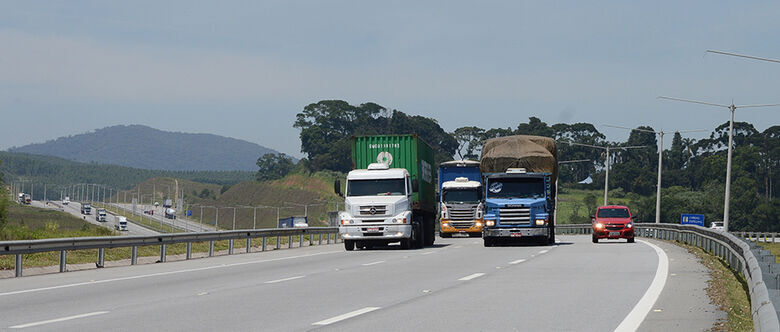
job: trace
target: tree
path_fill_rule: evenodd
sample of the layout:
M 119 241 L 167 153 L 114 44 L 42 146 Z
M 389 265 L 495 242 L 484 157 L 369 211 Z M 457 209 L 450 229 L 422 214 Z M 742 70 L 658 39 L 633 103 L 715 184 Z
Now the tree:
M 256 174 L 256 180 L 259 181 L 273 180 L 282 178 L 292 171 L 295 166 L 291 158 L 282 153 L 277 154 L 269 153 L 258 158 L 257 163 L 259 169 Z
M 481 157 L 478 154 L 481 149 L 482 140 L 485 130 L 474 126 L 462 127 L 456 129 L 452 134 L 452 135 L 458 143 L 458 147 L 456 152 L 461 159 L 468 159 L 477 160 Z M 465 149 L 465 155 L 463 153 Z

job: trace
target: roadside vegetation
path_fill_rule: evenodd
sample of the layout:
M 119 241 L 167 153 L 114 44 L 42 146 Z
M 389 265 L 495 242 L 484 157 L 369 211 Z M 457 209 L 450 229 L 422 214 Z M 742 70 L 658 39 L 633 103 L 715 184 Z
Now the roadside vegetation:
M 757 245 L 765 249 L 770 251 L 771 254 L 775 256 L 776 262 L 776 263 L 780 263 L 780 243 L 757 242 Z

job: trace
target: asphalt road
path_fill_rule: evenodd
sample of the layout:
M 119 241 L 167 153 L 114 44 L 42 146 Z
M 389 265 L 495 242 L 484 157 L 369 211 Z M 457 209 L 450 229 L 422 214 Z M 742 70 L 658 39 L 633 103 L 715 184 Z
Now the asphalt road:
M 669 316 L 655 306 L 660 303 L 688 305 L 691 301 L 703 302 L 702 293 L 707 279 L 704 271 L 690 271 L 671 277 L 678 267 L 673 262 L 692 258 L 687 252 L 657 241 L 638 241 L 634 244 L 611 241 L 592 245 L 588 236 L 559 236 L 560 243 L 553 246 L 520 245 L 483 248 L 481 239 L 467 238 L 437 239 L 437 246 L 419 250 L 386 249 L 346 252 L 341 244 L 137 266 L 110 268 L 0 280 L 0 329 L 61 330 L 95 331 L 102 330 L 231 330 L 302 331 L 306 330 L 375 331 L 421 330 L 444 331 L 480 330 L 491 331 L 521 330 L 528 331 L 701 330 L 709 329 L 717 318 L 716 310 L 706 303 L 687 315 Z
M 90 223 L 96 225 L 108 228 L 113 230 L 118 222 L 117 217 L 109 211 L 107 211 L 107 215 L 106 222 L 98 222 L 95 218 L 96 209 L 94 206 L 90 215 L 82 215 L 80 211 L 81 207 L 80 203 L 71 201 L 68 205 L 62 205 L 61 202 L 51 202 L 47 205 L 39 201 L 33 201 L 32 206 L 44 208 L 60 208 L 65 212 L 69 213 Z M 128 222 L 128 231 L 122 233 L 125 235 L 154 235 L 159 233 L 150 229 L 137 225 L 131 222 Z
M 214 231 L 215 227 L 208 225 L 204 225 L 196 221 L 192 221 L 182 217 L 182 211 L 177 211 L 177 220 L 164 218 L 164 210 L 166 209 L 161 206 L 156 207 L 149 205 L 143 205 L 139 204 L 137 207 L 137 212 L 141 213 L 145 210 L 151 209 L 155 211 L 153 215 L 143 214 L 143 219 L 149 219 L 167 226 L 172 226 L 179 229 L 183 229 L 189 232 Z M 123 204 L 125 203 L 116 204 L 112 203 L 111 205 L 121 208 L 127 211 L 132 211 L 132 204 Z

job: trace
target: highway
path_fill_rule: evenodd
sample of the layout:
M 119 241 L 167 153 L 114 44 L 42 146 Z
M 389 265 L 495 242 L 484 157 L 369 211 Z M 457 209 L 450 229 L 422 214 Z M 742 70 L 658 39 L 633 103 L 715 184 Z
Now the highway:
M 62 211 L 71 214 L 92 224 L 108 228 L 114 230 L 114 226 L 118 223 L 116 216 L 109 211 L 107 211 L 107 215 L 106 222 L 98 222 L 95 218 L 96 209 L 94 206 L 90 215 L 82 215 L 80 211 L 81 207 L 80 203 L 71 201 L 68 205 L 62 205 L 61 202 L 56 201 L 52 201 L 47 205 L 40 201 L 32 201 L 31 206 L 42 208 L 62 209 Z M 150 229 L 138 225 L 128 221 L 127 230 L 123 235 L 154 235 L 159 233 Z
M 339 244 L 155 264 L 100 269 L 0 280 L 0 329 L 25 329 L 46 331 L 77 330 L 82 331 L 119 330 L 364 331 L 429 330 L 433 331 L 474 330 L 497 331 L 517 330 L 536 331 L 630 331 L 707 330 L 724 314 L 710 304 L 704 290 L 708 278 L 705 269 L 684 249 L 661 241 L 639 240 L 632 245 L 619 240 L 593 244 L 588 236 L 558 236 L 559 243 L 552 246 L 519 245 L 484 248 L 481 239 L 469 238 L 436 239 L 436 246 L 419 250 L 400 250 L 396 247 L 348 252 Z
M 177 220 L 164 218 L 164 210 L 166 209 L 161 206 L 156 207 L 149 205 L 141 205 L 137 205 L 138 213 L 142 213 L 143 210 L 151 209 L 155 211 L 153 215 L 145 214 L 143 215 L 144 219 L 151 219 L 169 227 L 172 226 L 179 229 L 183 229 L 190 232 L 209 231 L 214 231 L 216 230 L 214 226 L 202 224 L 196 221 L 192 221 L 182 217 L 184 211 L 177 211 Z M 130 212 L 132 211 L 132 204 L 122 204 L 124 203 L 117 204 L 111 203 L 110 205 L 124 210 Z M 230 224 L 232 227 L 232 217 L 230 220 Z M 224 225 L 228 225 L 227 220 Z

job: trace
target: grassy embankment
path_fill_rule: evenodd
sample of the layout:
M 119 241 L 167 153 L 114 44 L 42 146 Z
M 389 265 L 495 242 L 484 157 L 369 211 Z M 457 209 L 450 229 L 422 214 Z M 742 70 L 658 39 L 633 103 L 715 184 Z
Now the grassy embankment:
M 585 203 L 585 197 L 589 194 L 596 197 L 596 206 L 603 205 L 603 190 L 570 189 L 566 188 L 559 188 L 557 220 L 559 224 L 584 223 L 590 222 L 589 216 L 595 213 L 594 207 L 587 207 Z M 632 211 L 636 210 L 632 206 L 630 200 L 624 197 L 617 197 L 609 196 L 609 204 L 622 205 L 627 205 Z
M 109 229 L 91 224 L 64 212 L 53 210 L 10 204 L 8 214 L 9 223 L 0 233 L 0 241 L 74 237 L 107 236 L 120 235 L 120 233 Z M 46 252 L 23 255 L 23 264 L 26 268 L 30 267 L 51 266 L 57 265 L 59 261 L 59 252 Z M 90 263 L 97 261 L 97 249 L 92 250 L 77 250 L 68 252 L 67 263 L 72 264 Z M 106 261 L 130 259 L 130 248 L 115 248 L 105 250 L 105 257 Z M 159 256 L 160 246 L 139 247 L 138 256 Z M 0 259 L 0 269 L 14 269 L 14 257 L 10 255 L 2 255 Z M 168 255 L 184 254 L 186 250 L 186 244 L 168 245 L 166 249 Z M 193 252 L 208 252 L 208 242 L 203 243 L 193 243 Z M 229 241 L 217 241 L 214 250 L 219 251 L 228 250 Z M 246 245 L 245 241 L 234 241 L 235 252 L 245 251 Z M 288 238 L 280 238 L 280 246 L 286 249 Z M 276 245 L 276 238 L 268 238 L 268 246 Z M 260 244 L 261 239 L 254 239 L 252 245 L 256 246 Z M 298 238 L 293 238 L 293 243 L 297 242 Z M 308 242 L 308 236 L 304 240 Z

